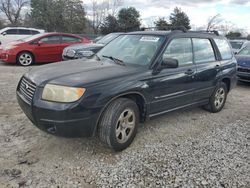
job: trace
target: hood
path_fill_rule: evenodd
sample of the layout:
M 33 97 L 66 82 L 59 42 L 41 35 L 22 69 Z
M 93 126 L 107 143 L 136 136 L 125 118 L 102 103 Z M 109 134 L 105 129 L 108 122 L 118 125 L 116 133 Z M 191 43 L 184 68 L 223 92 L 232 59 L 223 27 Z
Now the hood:
M 88 44 L 78 44 L 72 45 L 68 47 L 65 48 L 65 50 L 76 50 L 74 51 L 83 50 L 89 50 L 97 48 L 101 48 L 105 45 L 102 44 L 92 43 Z
M 236 55 L 235 58 L 236 56 L 238 66 L 247 67 L 249 68 L 250 66 L 250 56 L 244 56 Z
M 79 59 L 75 60 L 55 63 L 53 64 L 45 65 L 31 69 L 29 72 L 23 75 L 39 86 L 43 86 L 44 84 L 49 83 L 68 86 L 80 87 L 99 82 L 107 80 L 112 78 L 113 79 L 117 78 L 118 79 L 128 75 L 138 73 L 139 67 L 133 66 L 125 66 L 114 64 L 111 60 L 99 61 L 92 59 L 88 60 Z

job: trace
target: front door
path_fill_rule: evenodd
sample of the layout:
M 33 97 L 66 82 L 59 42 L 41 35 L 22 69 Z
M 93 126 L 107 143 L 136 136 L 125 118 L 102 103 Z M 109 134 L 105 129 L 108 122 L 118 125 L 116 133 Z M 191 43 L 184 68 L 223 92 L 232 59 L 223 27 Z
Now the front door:
M 152 99 L 150 106 L 150 116 L 156 115 L 161 113 L 182 107 L 191 104 L 193 100 L 194 90 L 194 79 L 196 72 L 196 68 L 193 62 L 192 42 L 190 38 L 176 38 L 171 41 L 163 54 L 163 58 L 168 58 L 177 59 L 179 63 L 179 68 L 167 68 L 160 71 L 157 75 L 153 75 L 151 79 L 148 82 Z
M 50 35 L 40 39 L 37 46 L 36 46 L 34 50 L 34 54 L 36 54 L 36 61 L 39 62 L 56 62 L 61 60 L 62 48 L 61 40 L 61 36 L 59 35 Z

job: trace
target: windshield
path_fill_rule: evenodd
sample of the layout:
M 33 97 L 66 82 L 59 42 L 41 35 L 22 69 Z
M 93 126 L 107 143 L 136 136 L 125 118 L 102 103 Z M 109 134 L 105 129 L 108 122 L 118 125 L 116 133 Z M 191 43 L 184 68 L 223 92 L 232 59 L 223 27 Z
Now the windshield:
M 250 46 L 247 46 L 239 52 L 238 55 L 250 55 Z
M 242 45 L 243 47 L 243 42 L 230 41 L 230 43 L 233 49 L 241 49 Z
M 113 40 L 114 39 L 118 37 L 119 35 L 120 34 L 116 34 L 112 33 L 114 34 L 109 34 L 103 37 L 95 43 L 100 44 L 107 44 Z
M 149 65 L 160 46 L 162 45 L 165 38 L 164 36 L 152 35 L 122 35 L 117 38 L 111 42 L 100 51 L 96 54 L 100 58 L 112 57 L 112 59 L 116 59 L 121 61 L 125 64 L 145 65 Z
M 45 34 L 37 34 L 35 35 L 29 36 L 25 38 L 21 39 L 20 40 L 20 41 L 27 42 L 31 41 L 35 39 L 43 36 Z

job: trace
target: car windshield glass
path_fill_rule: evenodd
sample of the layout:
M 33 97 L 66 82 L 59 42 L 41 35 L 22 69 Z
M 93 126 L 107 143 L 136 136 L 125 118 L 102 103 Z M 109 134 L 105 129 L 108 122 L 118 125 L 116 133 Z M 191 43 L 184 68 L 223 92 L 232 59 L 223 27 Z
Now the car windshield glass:
M 241 42 L 231 41 L 230 43 L 233 49 L 241 49 L 241 48 L 243 44 L 243 42 Z
M 96 43 L 101 44 L 107 44 L 117 37 L 118 37 L 118 34 L 109 34 L 105 36 L 96 42 Z
M 112 57 L 112 59 L 117 59 L 125 64 L 145 65 L 149 65 L 160 46 L 162 45 L 165 38 L 164 36 L 154 35 L 139 35 L 134 34 L 136 35 L 122 35 L 115 39 L 106 46 L 100 51 L 97 54 L 101 59 L 107 57 Z
M 32 35 L 28 37 L 26 37 L 20 40 L 20 41 L 27 42 L 31 41 L 35 39 L 43 36 L 45 34 L 34 34 L 36 35 Z
M 238 55 L 250 55 L 250 46 L 248 46 L 246 47 L 239 52 Z

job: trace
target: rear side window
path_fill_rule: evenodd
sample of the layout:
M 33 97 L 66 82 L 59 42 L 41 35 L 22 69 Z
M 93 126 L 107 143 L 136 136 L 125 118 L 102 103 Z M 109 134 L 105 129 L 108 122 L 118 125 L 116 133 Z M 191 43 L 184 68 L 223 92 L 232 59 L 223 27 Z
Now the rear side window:
M 6 30 L 5 33 L 8 35 L 17 35 L 18 34 L 18 30 L 16 29 L 8 29 L 10 30 Z
M 193 38 L 194 57 L 195 63 L 200 63 L 211 62 L 216 60 L 214 51 L 211 43 L 209 39 L 203 39 Z
M 81 39 L 79 38 L 74 37 L 70 36 L 64 36 L 63 34 L 62 38 L 62 42 L 64 43 L 68 43 L 81 42 Z
M 19 29 L 19 34 L 22 35 L 30 35 L 31 34 L 30 30 L 24 29 Z
M 163 58 L 170 58 L 177 59 L 179 63 L 180 66 L 191 64 L 193 63 L 193 62 L 192 43 L 190 38 L 177 38 L 179 39 L 174 39 L 171 41 L 163 55 Z
M 32 35 L 39 34 L 40 34 L 40 32 L 33 30 L 31 30 Z
M 224 60 L 231 59 L 233 57 L 231 49 L 228 42 L 226 41 L 228 40 L 222 39 L 214 39 L 215 42 L 218 47 L 219 50 L 222 58 Z
M 42 43 L 49 44 L 59 44 L 60 42 L 60 36 L 58 35 L 53 35 L 51 36 L 45 37 L 40 40 Z

